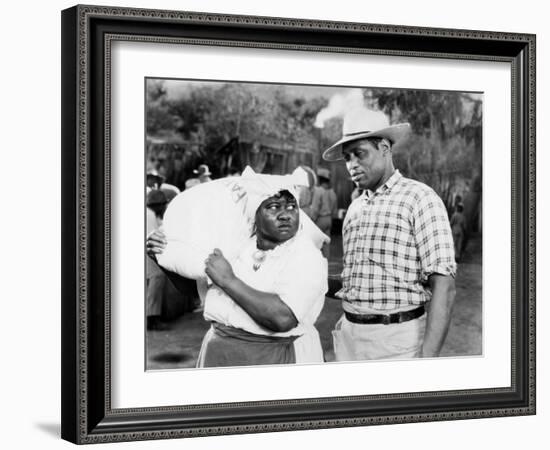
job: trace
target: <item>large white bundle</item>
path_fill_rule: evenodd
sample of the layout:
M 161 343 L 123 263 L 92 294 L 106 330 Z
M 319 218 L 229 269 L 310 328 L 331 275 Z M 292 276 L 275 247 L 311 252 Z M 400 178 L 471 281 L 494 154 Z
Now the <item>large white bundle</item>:
M 219 248 L 228 257 L 232 257 L 238 249 L 240 244 L 246 237 L 248 227 L 246 217 L 243 213 L 243 204 L 234 198 L 226 182 L 226 178 L 198 185 L 184 191 L 174 198 L 165 212 L 163 226 L 168 244 L 162 254 L 157 257 L 159 264 L 169 270 L 188 278 L 196 279 L 204 276 L 205 260 L 214 248 Z
M 191 279 L 198 279 L 204 277 L 205 260 L 214 248 L 219 248 L 230 261 L 235 257 L 251 234 L 255 211 L 262 201 L 283 189 L 291 191 L 297 198 L 296 187 L 307 184 L 307 175 L 299 168 L 292 175 L 280 176 L 257 174 L 247 167 L 241 177 L 229 177 L 198 185 L 181 193 L 171 201 L 164 216 L 163 228 L 168 243 L 162 254 L 157 257 L 159 264 L 169 270 Z M 319 249 L 328 239 L 305 214 L 300 213 L 301 231 L 307 233 Z

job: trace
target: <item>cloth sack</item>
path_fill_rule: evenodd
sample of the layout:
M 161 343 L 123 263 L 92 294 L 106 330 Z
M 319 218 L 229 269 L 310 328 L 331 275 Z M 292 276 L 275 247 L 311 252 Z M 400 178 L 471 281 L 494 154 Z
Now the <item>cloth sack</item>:
M 178 194 L 169 205 L 164 215 L 163 230 L 168 244 L 161 255 L 157 256 L 158 263 L 165 268 L 182 276 L 196 280 L 205 277 L 205 260 L 214 248 L 219 248 L 230 262 L 238 253 L 253 231 L 255 213 L 260 204 L 266 199 L 282 190 L 288 190 L 298 199 L 297 187 L 308 185 L 307 173 L 299 167 L 290 175 L 277 175 L 257 174 L 248 166 L 239 177 L 228 177 L 201 184 Z M 318 248 L 330 240 L 309 218 L 306 214 L 300 211 L 300 232 L 306 233 Z

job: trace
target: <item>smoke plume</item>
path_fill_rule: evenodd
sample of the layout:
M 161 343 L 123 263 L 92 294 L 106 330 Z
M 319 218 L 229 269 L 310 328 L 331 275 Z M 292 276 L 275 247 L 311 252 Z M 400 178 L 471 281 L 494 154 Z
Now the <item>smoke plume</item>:
M 328 106 L 323 109 L 318 113 L 314 126 L 318 128 L 323 128 L 326 121 L 335 117 L 343 117 L 350 111 L 361 109 L 365 108 L 362 89 L 349 89 L 348 91 L 333 95 L 329 101 Z

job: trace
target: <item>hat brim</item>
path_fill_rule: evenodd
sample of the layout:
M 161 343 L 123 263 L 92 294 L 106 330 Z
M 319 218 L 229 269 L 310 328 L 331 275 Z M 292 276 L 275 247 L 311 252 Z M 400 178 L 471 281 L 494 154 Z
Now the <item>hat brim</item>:
M 147 206 L 149 207 L 152 206 L 156 206 L 165 205 L 169 202 L 167 201 L 163 201 L 161 202 L 157 202 L 147 203 L 146 207 Z
M 343 159 L 342 145 L 346 143 L 371 137 L 376 137 L 385 138 L 391 141 L 393 145 L 397 145 L 401 141 L 410 133 L 410 123 L 403 123 L 401 124 L 397 124 L 380 130 L 372 131 L 367 131 L 363 133 L 357 133 L 350 135 L 343 136 L 341 139 L 324 151 L 322 156 L 325 161 L 337 161 Z

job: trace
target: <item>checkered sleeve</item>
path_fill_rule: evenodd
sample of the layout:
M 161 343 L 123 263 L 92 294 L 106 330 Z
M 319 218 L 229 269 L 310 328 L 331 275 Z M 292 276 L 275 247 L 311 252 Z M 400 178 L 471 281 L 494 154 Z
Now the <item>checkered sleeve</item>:
M 454 277 L 456 273 L 456 266 L 452 234 L 446 209 L 442 201 L 434 191 L 430 190 L 424 192 L 415 205 L 413 213 L 414 221 L 414 234 L 421 268 L 422 280 L 424 283 L 431 274 L 436 273 L 443 275 L 449 275 Z

